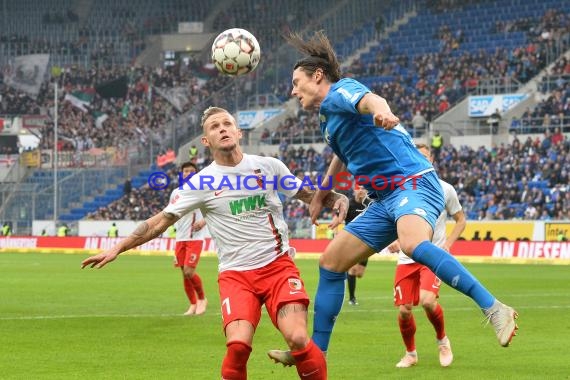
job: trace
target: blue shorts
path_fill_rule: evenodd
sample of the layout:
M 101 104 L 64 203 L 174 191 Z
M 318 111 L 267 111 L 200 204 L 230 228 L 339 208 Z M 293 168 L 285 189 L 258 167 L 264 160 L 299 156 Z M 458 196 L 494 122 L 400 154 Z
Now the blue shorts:
M 422 174 L 416 181 L 415 187 L 411 180 L 406 182 L 401 186 L 388 193 L 384 193 L 377 196 L 373 193 L 369 194 L 374 200 L 365 211 L 359 215 L 344 228 L 361 240 L 374 250 L 378 252 L 397 239 L 396 221 L 403 215 L 415 214 L 423 217 L 431 226 L 433 231 L 436 222 L 445 207 L 443 190 L 435 171 Z

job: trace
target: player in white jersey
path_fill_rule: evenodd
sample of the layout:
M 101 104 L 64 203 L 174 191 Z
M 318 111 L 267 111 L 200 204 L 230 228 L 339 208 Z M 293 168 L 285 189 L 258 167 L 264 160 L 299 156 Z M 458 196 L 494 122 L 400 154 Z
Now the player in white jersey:
M 174 260 L 175 267 L 180 267 L 183 275 L 183 282 L 186 295 L 190 303 L 189 309 L 183 314 L 188 316 L 195 315 L 201 315 L 206 311 L 207 303 L 202 281 L 196 270 L 204 244 L 205 232 L 205 221 L 201 214 L 200 210 L 193 210 L 180 219 L 175 223 L 176 231 L 176 242 Z M 180 169 L 184 179 L 198 171 L 196 165 L 189 161 L 182 163 Z M 177 188 L 172 192 L 170 200 L 174 199 L 179 190 Z
M 247 366 L 254 334 L 261 317 L 261 308 L 264 304 L 272 322 L 281 333 L 292 352 L 300 378 L 314 380 L 328 378 L 324 354 L 314 343 L 307 333 L 307 309 L 309 300 L 297 268 L 292 259 L 295 250 L 288 243 L 288 229 L 283 217 L 282 205 L 277 193 L 283 193 L 309 203 L 314 195 L 314 190 L 301 186 L 302 181 L 295 177 L 278 159 L 243 154 L 239 142 L 241 133 L 233 116 L 226 109 L 211 107 L 204 111 L 201 122 L 203 129 L 202 144 L 211 150 L 214 162 L 188 180 L 181 181 L 183 185 L 164 210 L 141 224 L 133 234 L 106 251 L 82 261 L 82 267 L 89 266 L 99 268 L 116 259 L 119 254 L 157 237 L 179 218 L 196 208 L 200 209 L 218 249 L 219 273 L 218 279 L 224 329 L 227 348 L 221 371 L 222 379 L 233 380 L 247 379 Z M 349 205 L 346 196 L 332 192 L 325 199 L 325 205 L 335 211 L 331 228 L 335 228 L 345 217 Z
M 399 308 L 398 321 L 400 330 L 406 349 L 406 355 L 396 364 L 397 368 L 407 368 L 417 364 L 418 358 L 415 343 L 416 324 L 412 310 L 413 306 L 421 304 L 429 320 L 435 329 L 439 352 L 440 366 L 447 367 L 452 363 L 453 357 L 449 339 L 445 334 L 443 309 L 437 300 L 441 281 L 429 268 L 416 262 L 402 252 L 397 240 L 386 249 L 391 252 L 395 252 L 399 254 L 394 283 L 394 303 Z M 432 240 L 434 244 L 448 251 L 452 245 L 465 229 L 466 221 L 465 216 L 455 190 L 450 184 L 440 180 L 444 192 L 445 208 L 437 219 Z M 456 223 L 450 235 L 446 238 L 446 224 L 447 214 L 451 215 Z M 417 148 L 432 163 L 433 157 L 428 146 L 424 144 L 417 144 Z

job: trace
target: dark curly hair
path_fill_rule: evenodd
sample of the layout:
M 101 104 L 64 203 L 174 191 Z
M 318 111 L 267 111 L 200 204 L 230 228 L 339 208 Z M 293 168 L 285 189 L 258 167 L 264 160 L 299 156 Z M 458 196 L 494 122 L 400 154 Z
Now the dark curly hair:
M 341 78 L 341 72 L 339 63 L 333 48 L 328 38 L 323 31 L 317 31 L 306 42 L 301 35 L 297 33 L 290 33 L 284 37 L 288 43 L 297 49 L 301 53 L 307 55 L 295 64 L 294 70 L 300 67 L 309 74 L 314 73 L 318 68 L 322 69 L 327 79 L 331 82 L 338 82 Z

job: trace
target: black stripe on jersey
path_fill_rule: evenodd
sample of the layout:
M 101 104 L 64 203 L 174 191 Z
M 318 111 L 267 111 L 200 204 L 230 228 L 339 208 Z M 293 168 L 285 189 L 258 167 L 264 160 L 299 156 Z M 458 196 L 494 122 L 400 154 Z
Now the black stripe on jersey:
M 276 240 L 276 247 L 275 249 L 277 253 L 281 253 L 283 244 L 282 237 L 275 225 L 273 217 L 271 213 L 268 214 L 268 218 L 270 225 L 271 225 L 273 234 Z

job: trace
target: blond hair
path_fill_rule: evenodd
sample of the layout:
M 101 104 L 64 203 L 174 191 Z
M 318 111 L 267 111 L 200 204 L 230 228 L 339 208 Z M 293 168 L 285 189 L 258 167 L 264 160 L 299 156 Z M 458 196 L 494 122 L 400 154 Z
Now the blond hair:
M 226 109 L 219 107 L 215 107 L 211 106 L 204 110 L 203 114 L 202 115 L 200 124 L 203 130 L 206 120 L 211 116 L 221 113 L 227 113 L 231 115 Z

